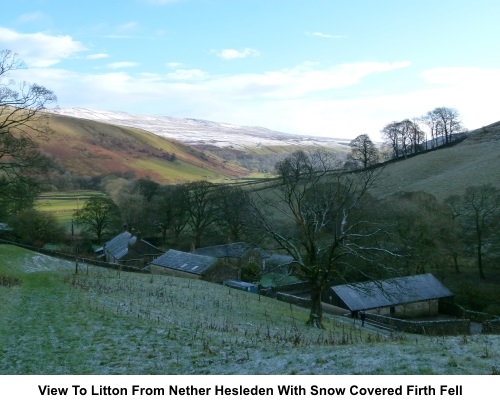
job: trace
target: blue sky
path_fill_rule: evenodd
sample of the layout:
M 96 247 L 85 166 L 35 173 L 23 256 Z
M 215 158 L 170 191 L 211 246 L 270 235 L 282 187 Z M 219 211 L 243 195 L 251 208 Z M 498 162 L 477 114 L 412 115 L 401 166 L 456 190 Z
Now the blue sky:
M 382 127 L 391 121 L 417 117 L 438 106 L 458 108 L 465 125 L 471 130 L 500 120 L 497 100 L 500 93 L 500 0 L 396 0 L 360 1 L 314 0 L 149 0 L 95 1 L 19 0 L 1 5 L 0 19 L 0 49 L 12 49 L 24 59 L 28 69 L 16 72 L 13 78 L 42 84 L 56 93 L 60 108 L 79 107 L 144 114 L 197 118 L 243 125 L 255 125 L 298 134 L 353 138 L 363 132 L 378 140 Z

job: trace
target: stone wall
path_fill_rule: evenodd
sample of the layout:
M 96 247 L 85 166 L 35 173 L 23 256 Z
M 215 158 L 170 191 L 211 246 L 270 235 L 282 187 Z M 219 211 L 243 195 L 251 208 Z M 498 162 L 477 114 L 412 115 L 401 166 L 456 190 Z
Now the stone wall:
M 372 321 L 379 324 L 385 325 L 392 329 L 410 333 L 445 336 L 446 335 L 461 335 L 470 333 L 470 320 L 466 319 L 448 320 L 443 320 L 415 321 L 399 319 L 370 313 L 366 313 L 366 322 L 368 323 Z

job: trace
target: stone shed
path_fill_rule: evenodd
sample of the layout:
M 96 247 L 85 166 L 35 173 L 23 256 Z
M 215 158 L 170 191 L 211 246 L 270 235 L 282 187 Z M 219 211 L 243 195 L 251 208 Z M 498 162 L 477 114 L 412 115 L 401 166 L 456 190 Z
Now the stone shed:
M 442 301 L 449 303 L 453 302 L 454 294 L 431 274 L 429 273 L 377 281 L 332 286 L 328 291 L 328 296 L 323 298 L 325 302 L 346 309 L 355 315 L 361 311 L 369 311 L 381 315 L 387 315 L 400 318 L 407 318 L 435 316 L 439 314 L 439 305 Z

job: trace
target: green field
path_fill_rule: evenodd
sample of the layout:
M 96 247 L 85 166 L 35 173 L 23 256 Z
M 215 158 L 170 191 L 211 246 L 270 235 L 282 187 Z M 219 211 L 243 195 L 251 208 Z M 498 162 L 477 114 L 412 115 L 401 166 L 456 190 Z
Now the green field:
M 343 317 L 329 316 L 325 321 L 325 331 L 314 330 L 305 326 L 309 311 L 271 299 L 206 282 L 173 277 L 119 272 L 114 270 L 82 265 L 76 275 L 74 263 L 38 254 L 14 246 L 0 245 L 0 280 L 16 280 L 13 286 L 0 285 L 0 373 L 5 374 L 126 374 L 130 375 L 147 374 L 309 374 L 491 374 L 500 371 L 500 336 L 489 335 L 440 338 L 382 332 L 355 324 Z
M 71 221 L 76 210 L 82 208 L 86 201 L 91 197 L 105 195 L 101 192 L 95 191 L 69 191 L 67 192 L 50 192 L 42 193 L 37 200 L 36 209 L 43 212 L 49 212 L 54 214 L 59 223 L 67 230 L 71 230 Z

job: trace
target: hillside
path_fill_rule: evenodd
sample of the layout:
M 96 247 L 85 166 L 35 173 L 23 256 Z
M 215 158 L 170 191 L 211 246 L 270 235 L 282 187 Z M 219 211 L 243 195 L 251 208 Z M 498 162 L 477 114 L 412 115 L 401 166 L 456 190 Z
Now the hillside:
M 226 162 L 215 156 L 171 139 L 167 139 L 137 128 L 124 127 L 83 119 L 51 114 L 50 125 L 54 132 L 47 140 L 40 142 L 40 148 L 61 170 L 82 176 L 98 176 L 112 173 L 121 174 L 132 173 L 137 177 L 148 177 L 160 183 L 174 183 L 204 179 L 216 180 L 226 177 L 240 177 L 246 175 L 248 171 L 236 165 Z
M 94 110 L 82 108 L 71 108 L 58 110 L 61 115 L 74 117 L 128 127 L 139 128 L 163 137 L 176 140 L 192 146 L 203 146 L 208 145 L 219 148 L 232 148 L 238 150 L 254 152 L 270 150 L 275 152 L 281 148 L 285 150 L 291 148 L 296 149 L 300 147 L 320 147 L 332 149 L 343 149 L 348 141 L 340 139 L 307 136 L 285 133 L 261 127 L 240 126 L 232 124 L 189 118 L 179 118 L 164 116 L 152 116 L 132 114 L 123 112 L 117 112 Z
M 410 374 L 473 375 L 499 373 L 500 336 L 482 335 L 448 337 L 432 337 L 385 332 L 360 325 L 342 317 L 332 316 L 325 320 L 325 331 L 305 327 L 308 311 L 276 300 L 202 281 L 165 276 L 129 273 L 89 266 L 74 274 L 75 263 L 49 257 L 8 245 L 0 245 L 0 280 L 10 279 L 16 281 L 16 286 L 0 285 L 0 370 L 5 374 L 44 375 L 53 374 L 134 375 L 153 374 L 274 375 L 351 374 L 406 375 Z
M 384 197 L 401 191 L 424 191 L 434 194 L 438 199 L 443 200 L 447 197 L 454 194 L 462 194 L 466 187 L 491 183 L 497 187 L 500 183 L 500 121 L 488 126 L 469 132 L 465 140 L 454 146 L 433 151 L 403 160 L 388 164 L 375 192 L 377 196 Z
M 81 108 L 59 109 L 57 114 L 120 126 L 128 128 L 137 128 L 171 141 L 176 141 L 203 151 L 210 155 L 219 157 L 226 165 L 231 164 L 242 167 L 253 173 L 260 173 L 272 171 L 277 160 L 298 149 L 311 150 L 322 149 L 340 153 L 345 155 L 349 150 L 348 141 L 340 139 L 307 136 L 284 133 L 261 127 L 241 126 L 198 119 L 140 115 L 121 112 L 104 111 Z

